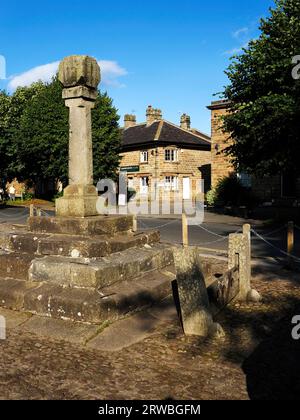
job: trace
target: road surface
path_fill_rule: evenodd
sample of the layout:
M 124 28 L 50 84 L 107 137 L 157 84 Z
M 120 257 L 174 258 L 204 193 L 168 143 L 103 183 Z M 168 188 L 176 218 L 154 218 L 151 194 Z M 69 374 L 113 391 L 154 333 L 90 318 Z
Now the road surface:
M 222 250 L 224 251 L 228 249 L 228 235 L 231 233 L 240 232 L 245 220 L 228 216 L 209 214 L 207 213 L 203 224 L 198 226 L 189 226 L 189 239 L 190 245 L 194 245 L 213 250 Z M 254 230 L 262 237 L 252 236 L 252 253 L 254 258 L 267 257 L 272 257 L 285 259 L 284 253 L 287 249 L 287 227 L 283 224 L 265 227 L 261 223 L 253 226 Z M 162 241 L 177 244 L 182 243 L 182 228 L 180 219 L 175 219 L 148 217 L 138 217 L 138 227 L 140 231 L 154 230 L 156 229 L 160 230 Z M 25 224 L 30 211 L 26 208 L 2 208 L 0 211 L 0 223 Z M 300 230 L 295 228 L 295 256 L 300 258 Z M 48 216 L 55 215 L 50 211 L 46 211 L 43 215 Z

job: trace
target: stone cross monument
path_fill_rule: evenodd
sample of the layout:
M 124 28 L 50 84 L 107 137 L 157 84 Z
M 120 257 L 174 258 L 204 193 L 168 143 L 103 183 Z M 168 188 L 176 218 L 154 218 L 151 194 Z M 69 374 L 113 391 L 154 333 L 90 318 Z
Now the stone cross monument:
M 60 63 L 59 70 L 59 79 L 63 86 L 63 98 L 67 107 L 70 109 L 69 120 L 70 131 L 69 136 L 69 185 L 64 191 L 64 196 L 56 201 L 56 216 L 61 217 L 88 217 L 98 215 L 96 208 L 98 197 L 97 191 L 93 184 L 93 160 L 92 137 L 91 111 L 94 106 L 97 95 L 97 88 L 101 80 L 100 67 L 95 59 L 87 56 L 71 56 L 66 58 Z

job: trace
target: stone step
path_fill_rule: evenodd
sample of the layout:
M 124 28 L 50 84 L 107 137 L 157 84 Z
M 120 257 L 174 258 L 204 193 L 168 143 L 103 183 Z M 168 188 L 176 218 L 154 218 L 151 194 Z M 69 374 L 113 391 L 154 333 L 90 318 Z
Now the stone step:
M 89 239 L 81 237 L 60 235 L 53 235 L 38 241 L 37 253 L 41 255 L 68 256 L 77 258 L 81 257 L 86 258 L 99 258 L 107 256 L 111 254 L 124 251 L 131 248 L 143 246 L 147 244 L 152 245 L 160 241 L 160 233 L 155 231 L 144 234 L 144 233 L 119 236 L 112 238 L 101 238 L 103 239 L 93 238 Z
M 17 279 L 24 280 L 28 280 L 28 274 L 32 261 L 34 257 L 31 255 L 27 254 L 9 253 L 11 252 L 0 251 L 0 277 L 11 277 Z
M 131 233 L 127 235 L 120 235 L 112 238 L 103 236 L 89 238 L 80 236 L 74 236 L 55 234 L 35 234 L 25 231 L 11 231 L 0 231 L 0 249 L 7 251 L 14 251 L 18 253 L 25 253 L 37 255 L 69 256 L 71 257 L 98 258 L 107 256 L 113 253 L 120 252 L 130 248 L 142 246 L 146 244 L 151 245 L 160 242 L 160 235 L 158 231 L 152 231 L 145 233 Z
M 125 281 L 129 281 L 139 277 L 148 272 L 165 268 L 173 263 L 173 253 L 172 248 L 168 245 L 156 244 L 152 246 L 146 245 L 147 248 L 134 248 L 99 259 L 57 257 L 49 256 L 33 260 L 32 264 L 29 271 L 29 280 L 33 282 L 48 282 L 66 287 L 87 288 L 100 290 L 108 286 Z
M 130 281 L 124 281 L 118 285 L 114 285 L 103 289 L 100 291 L 84 289 L 68 288 L 48 283 L 39 283 L 8 278 L 0 278 L 0 306 L 7 309 L 21 311 L 52 318 L 97 324 L 116 321 L 161 301 L 172 294 L 172 288 L 171 283 L 175 276 L 172 271 L 163 270 L 148 273 L 141 277 Z
M 94 236 L 107 235 L 112 237 L 119 233 L 128 233 L 132 231 L 133 227 L 133 216 L 125 215 L 111 215 L 109 216 L 98 216 L 81 218 L 75 217 L 30 217 L 28 220 L 28 227 L 31 232 L 36 233 L 45 233 L 87 236 L 89 237 Z

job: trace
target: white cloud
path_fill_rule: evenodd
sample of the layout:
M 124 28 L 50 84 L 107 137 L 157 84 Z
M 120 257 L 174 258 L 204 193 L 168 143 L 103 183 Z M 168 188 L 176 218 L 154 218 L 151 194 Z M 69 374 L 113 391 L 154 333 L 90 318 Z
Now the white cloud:
M 245 36 L 248 35 L 249 31 L 249 28 L 248 27 L 245 27 L 241 28 L 232 33 L 233 38 L 237 39 L 241 39 L 240 38 Z
M 31 85 L 31 84 L 40 80 L 44 82 L 49 82 L 56 73 L 58 68 L 59 62 L 55 62 L 35 67 L 19 75 L 13 76 L 10 79 L 8 86 L 9 90 L 14 90 L 18 87 L 22 87 Z
M 241 47 L 236 47 L 230 50 L 225 51 L 223 54 L 223 55 L 227 55 L 231 56 L 239 54 L 243 52 L 243 49 L 248 47 L 249 43 L 249 41 L 247 41 L 247 42 L 240 46 Z
M 102 81 L 104 85 L 118 87 L 124 87 L 124 85 L 120 83 L 118 79 L 123 76 L 125 76 L 128 74 L 127 70 L 119 65 L 116 61 L 101 60 L 97 62 L 100 64 L 101 71 L 102 77 Z
M 14 91 L 18 87 L 22 87 L 31 85 L 31 84 L 40 80 L 44 82 L 49 82 L 58 71 L 59 61 L 35 67 L 25 72 L 15 76 L 9 77 L 8 90 Z M 101 68 L 102 78 L 102 83 L 107 86 L 121 87 L 125 86 L 119 82 L 119 78 L 128 74 L 127 70 L 122 67 L 115 61 L 103 60 L 99 60 L 98 62 Z

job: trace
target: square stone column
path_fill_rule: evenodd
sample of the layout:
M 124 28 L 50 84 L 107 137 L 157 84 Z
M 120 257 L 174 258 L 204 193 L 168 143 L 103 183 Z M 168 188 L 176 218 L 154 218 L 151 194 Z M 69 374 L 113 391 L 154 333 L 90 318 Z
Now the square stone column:
M 93 159 L 91 110 L 94 107 L 97 96 L 97 87 L 100 81 L 100 69 L 95 59 L 85 56 L 71 56 L 63 60 L 60 65 L 59 72 L 59 78 L 64 87 L 63 96 L 66 106 L 70 109 L 69 118 L 69 124 L 70 128 L 69 137 L 69 185 L 64 191 L 64 196 L 56 201 L 56 216 L 67 217 L 88 217 L 98 215 L 96 207 L 98 198 L 97 191 L 93 184 Z

